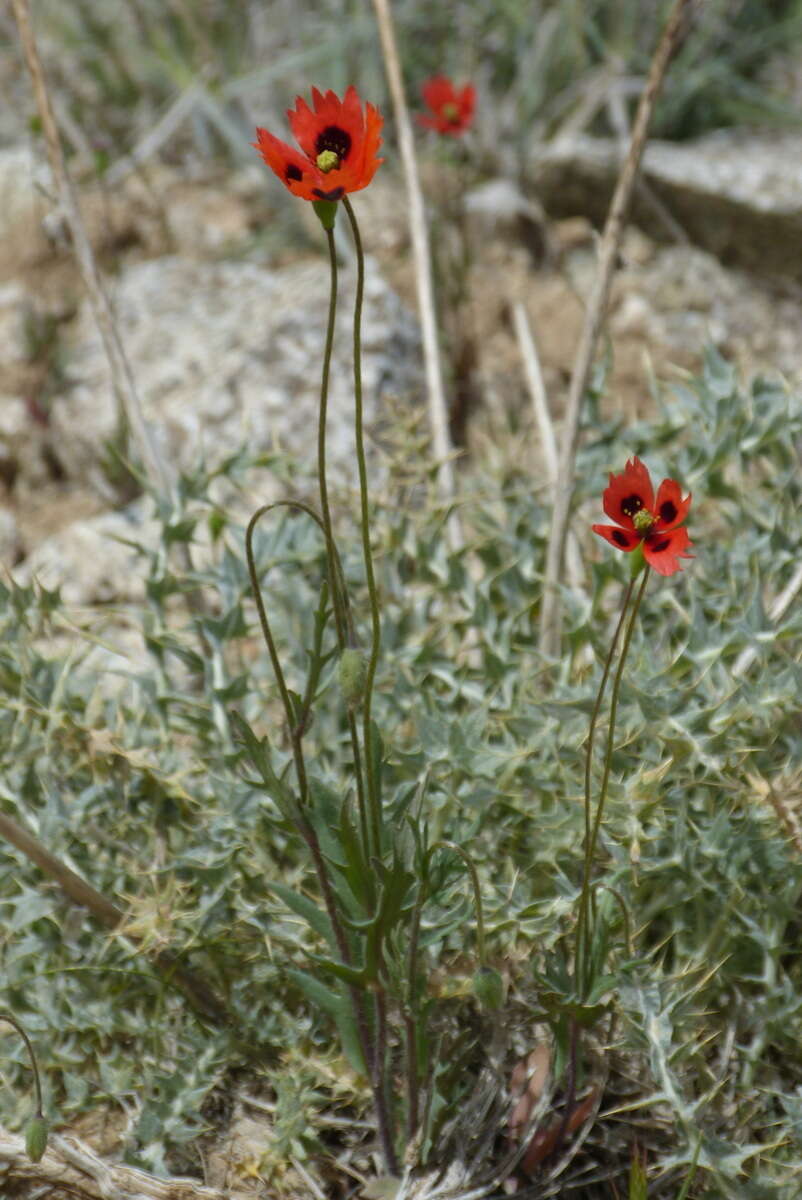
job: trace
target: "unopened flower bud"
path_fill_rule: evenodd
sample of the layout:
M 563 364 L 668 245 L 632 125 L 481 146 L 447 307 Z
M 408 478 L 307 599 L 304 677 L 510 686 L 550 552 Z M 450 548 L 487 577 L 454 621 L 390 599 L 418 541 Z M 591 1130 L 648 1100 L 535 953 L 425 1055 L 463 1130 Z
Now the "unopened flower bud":
M 366 667 L 364 657 L 357 649 L 347 648 L 341 654 L 338 669 L 339 685 L 344 698 L 349 708 L 356 708 L 360 703 L 364 694 Z
M 474 994 L 484 1008 L 494 1010 L 501 1008 L 503 1001 L 503 983 L 501 975 L 494 967 L 482 966 L 475 972 L 472 982 L 472 989 Z
M 28 1156 L 33 1162 L 38 1163 L 44 1155 L 47 1145 L 49 1128 L 48 1123 L 43 1116 L 37 1115 L 30 1120 L 26 1128 L 25 1136 L 26 1152 Z

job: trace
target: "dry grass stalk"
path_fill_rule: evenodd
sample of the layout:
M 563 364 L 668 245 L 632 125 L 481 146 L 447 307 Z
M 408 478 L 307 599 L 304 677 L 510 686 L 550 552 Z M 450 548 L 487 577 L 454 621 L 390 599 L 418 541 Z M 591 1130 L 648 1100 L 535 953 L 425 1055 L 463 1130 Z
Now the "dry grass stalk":
M 101 337 L 109 364 L 119 413 L 134 439 L 145 470 L 150 478 L 165 495 L 171 493 L 172 475 L 158 448 L 145 420 L 131 370 L 115 323 L 111 306 L 97 267 L 66 164 L 54 112 L 31 23 L 28 0 L 12 0 L 12 5 L 45 139 L 49 163 L 57 193 L 57 200 L 68 226 L 78 265 Z
M 418 304 L 422 333 L 430 425 L 434 452 L 438 465 L 439 496 L 449 505 L 455 494 L 455 477 L 439 348 L 428 230 L 409 113 L 407 104 L 389 0 L 373 0 L 396 123 L 402 164 L 407 192 L 409 220 L 415 270 Z M 463 544 L 461 526 L 456 512 L 451 512 L 448 523 L 448 532 L 452 548 L 457 549 Z
M 524 374 L 531 400 L 545 465 L 547 478 L 552 489 L 556 487 L 558 478 L 558 449 L 537 347 L 525 307 L 519 300 L 511 305 L 512 320 L 524 368 Z M 580 587 L 585 578 L 578 544 L 575 537 L 569 532 L 566 550 L 567 572 L 571 586 Z
M 41 842 L 10 817 L 0 812 L 0 837 L 4 838 L 42 871 L 46 877 L 56 882 L 64 894 L 72 903 L 86 908 L 99 923 L 109 929 L 124 932 L 125 913 L 47 849 Z M 172 951 L 165 947 L 148 953 L 149 961 L 181 990 L 196 1010 L 206 1018 L 218 1024 L 229 1024 L 232 1018 L 207 982 L 188 968 L 181 965 Z M 129 940 L 136 941 L 129 933 Z
M 119 1164 L 108 1164 L 78 1139 L 51 1134 L 46 1152 L 39 1163 L 32 1162 L 26 1153 L 24 1139 L 0 1127 L 0 1184 L 20 1184 L 26 1182 L 37 1186 L 43 1193 L 75 1196 L 82 1200 L 237 1200 L 237 1194 L 228 1189 L 224 1192 L 214 1188 L 206 1187 L 191 1179 L 159 1179 L 141 1170 Z
M 788 804 L 785 797 L 780 795 L 776 786 L 754 772 L 748 776 L 750 783 L 761 800 L 770 804 L 774 811 L 780 824 L 797 853 L 802 855 L 802 826 L 796 814 Z M 782 783 L 784 792 L 792 791 L 784 781 L 777 781 Z
M 574 472 L 582 405 L 589 381 L 596 348 L 606 315 L 608 299 L 625 220 L 645 145 L 652 113 L 671 58 L 694 0 L 676 0 L 652 60 L 648 79 L 639 102 L 628 151 L 617 182 L 601 241 L 596 277 L 587 305 L 582 333 L 574 364 L 564 420 L 558 479 L 546 564 L 540 626 L 540 651 L 544 656 L 556 658 L 560 652 L 561 612 L 559 585 L 573 490 Z

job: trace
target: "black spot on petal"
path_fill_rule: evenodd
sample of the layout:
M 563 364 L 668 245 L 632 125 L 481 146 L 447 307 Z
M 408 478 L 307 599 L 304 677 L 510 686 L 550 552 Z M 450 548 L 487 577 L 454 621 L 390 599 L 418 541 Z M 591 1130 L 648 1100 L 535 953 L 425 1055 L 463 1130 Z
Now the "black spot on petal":
M 302 180 L 303 174 L 300 168 L 295 163 L 291 163 L 286 166 L 285 173 L 285 179 L 289 181 L 298 181 Z
M 315 148 L 316 156 L 325 151 L 333 151 L 342 163 L 347 157 L 353 144 L 350 134 L 339 127 L 331 125 L 326 127 L 319 132 L 315 140 Z
M 672 522 L 676 519 L 678 510 L 672 501 L 666 501 L 661 504 L 659 512 L 660 519 L 667 524 Z
M 636 513 L 644 508 L 644 503 L 642 498 L 636 494 L 632 494 L 621 501 L 621 511 L 628 517 L 633 517 Z
M 337 187 L 328 192 L 318 188 L 313 188 L 313 193 L 317 199 L 331 201 L 338 201 L 344 195 L 345 189 L 342 187 Z
M 657 540 L 651 539 L 649 541 L 649 547 L 652 553 L 660 553 L 668 548 L 671 542 L 671 538 L 662 538 Z
M 622 547 L 627 547 L 629 544 L 629 536 L 622 531 L 615 529 L 611 535 L 616 544 Z

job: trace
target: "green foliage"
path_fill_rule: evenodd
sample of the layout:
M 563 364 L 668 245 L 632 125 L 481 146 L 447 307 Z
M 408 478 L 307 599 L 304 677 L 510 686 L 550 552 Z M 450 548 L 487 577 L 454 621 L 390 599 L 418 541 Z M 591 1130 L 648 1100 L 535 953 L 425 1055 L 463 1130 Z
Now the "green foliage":
M 425 1144 L 434 1153 L 459 1143 L 458 1121 L 481 1071 L 490 1029 L 507 1030 L 506 1056 L 534 1009 L 559 1023 L 574 1003 L 566 973 L 581 869 L 583 740 L 627 565 L 588 534 L 607 475 L 634 453 L 694 491 L 690 528 L 697 558 L 671 580 L 650 579 L 629 658 L 620 705 L 597 904 L 607 964 L 587 1020 L 616 1016 L 606 1064 L 609 1092 L 638 1124 L 616 1149 L 591 1135 L 583 1149 L 627 1190 L 635 1140 L 644 1149 L 652 1197 L 676 1197 L 698 1157 L 694 1194 L 792 1197 L 802 1153 L 798 1084 L 802 1038 L 802 981 L 796 952 L 802 865 L 755 783 L 763 780 L 792 807 L 799 784 L 800 605 L 772 624 L 766 611 L 795 571 L 800 555 L 800 399 L 762 379 L 744 391 L 729 366 L 711 353 L 703 378 L 663 394 L 655 417 L 631 427 L 597 421 L 587 430 L 578 473 L 576 529 L 585 550 L 587 589 L 567 595 L 566 653 L 559 678 L 546 688 L 535 635 L 549 501 L 525 475 L 472 468 L 463 509 L 471 551 L 447 552 L 425 462 L 398 455 L 374 519 L 384 644 L 373 711 L 386 743 L 379 757 L 388 842 L 373 875 L 366 867 L 346 780 L 351 750 L 329 630 L 306 741 L 314 825 L 358 956 L 344 964 L 296 822 L 291 749 L 257 630 L 235 497 L 254 464 L 238 455 L 211 481 L 202 469 L 184 480 L 175 507 L 161 510 L 163 547 L 142 553 L 148 572 L 147 602 L 126 618 L 142 632 L 146 653 L 126 671 L 112 676 L 97 654 L 97 615 L 81 639 L 57 594 L 0 583 L 0 807 L 129 913 L 121 934 L 110 937 L 7 843 L 0 843 L 2 1004 L 20 1016 L 43 1057 L 46 1110 L 62 1118 L 105 1103 L 130 1110 L 127 1157 L 158 1168 L 205 1129 L 204 1100 L 244 1067 L 276 1095 L 284 1141 L 301 1160 L 320 1146 L 296 1112 L 319 1112 L 332 1095 L 330 1077 L 317 1069 L 338 1032 L 355 1107 L 367 1102 L 349 989 L 371 994 L 379 928 L 389 976 L 407 980 L 402 930 L 421 896 L 420 966 L 406 993 L 422 1020 L 419 1063 L 428 1110 Z M 261 524 L 254 546 L 289 687 L 302 696 L 317 629 L 323 556 L 319 531 L 303 516 L 283 510 Z M 443 837 L 469 849 L 481 880 L 489 958 L 509 979 L 506 1010 L 483 1014 L 470 992 L 478 958 L 474 909 L 458 857 L 426 851 Z M 199 1018 L 147 950 L 164 946 L 214 982 L 235 1020 L 220 1029 Z M 26 1059 L 7 1039 L 0 1119 L 20 1127 L 31 1113 Z M 360 637 L 368 625 L 361 559 L 354 547 L 343 563 Z M 202 567 L 167 566 L 166 544 L 184 540 Z M 215 603 L 205 616 L 183 604 L 198 587 Z M 733 666 L 748 647 L 757 661 L 739 678 Z M 294 1084 L 289 1064 L 304 1059 L 310 1074 Z

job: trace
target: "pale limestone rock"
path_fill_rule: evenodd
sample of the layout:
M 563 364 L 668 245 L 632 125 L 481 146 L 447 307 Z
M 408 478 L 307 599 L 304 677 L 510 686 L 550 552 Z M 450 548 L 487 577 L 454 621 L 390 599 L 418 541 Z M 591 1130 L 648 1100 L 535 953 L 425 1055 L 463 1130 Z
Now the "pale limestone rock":
M 661 239 L 671 238 L 671 220 L 695 243 L 726 263 L 767 274 L 802 280 L 802 136 L 797 132 L 756 132 L 739 130 L 718 132 L 688 143 L 651 142 L 646 146 L 640 175 L 647 188 L 636 187 L 632 209 L 634 222 Z M 548 213 L 559 216 L 587 215 L 599 225 L 604 221 L 621 164 L 620 149 L 616 141 L 575 135 L 535 149 L 529 176 Z M 660 204 L 669 216 L 660 214 Z
M 68 607 L 98 604 L 140 602 L 145 596 L 146 560 L 128 542 L 155 547 L 159 536 L 158 525 L 152 517 L 147 516 L 141 503 L 120 511 L 108 512 L 87 520 L 76 521 L 42 540 L 13 574 L 21 585 L 35 581 L 49 589 L 60 588 L 63 601 Z
M 125 268 L 113 289 L 118 324 L 132 367 L 145 413 L 163 455 L 179 469 L 192 469 L 202 457 L 214 464 L 247 442 L 254 451 L 281 449 L 298 459 L 303 478 L 312 481 L 316 472 L 316 435 L 321 363 L 328 298 L 328 266 L 320 259 L 272 272 L 250 263 L 191 261 L 169 256 Z M 59 460 L 68 476 L 77 478 L 92 472 L 117 424 L 109 367 L 90 313 L 85 304 L 74 332 L 68 366 L 70 387 L 52 403 L 52 424 Z M 387 405 L 407 402 L 421 391 L 415 323 L 369 261 L 366 278 L 363 332 L 363 382 L 366 426 L 375 433 Z M 333 479 L 351 480 L 354 474 L 353 399 L 351 336 L 354 271 L 343 269 L 329 401 L 329 462 Z

